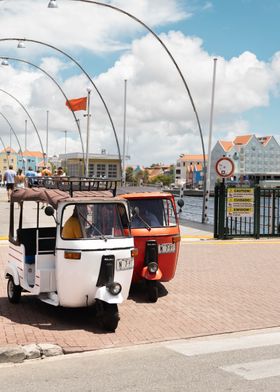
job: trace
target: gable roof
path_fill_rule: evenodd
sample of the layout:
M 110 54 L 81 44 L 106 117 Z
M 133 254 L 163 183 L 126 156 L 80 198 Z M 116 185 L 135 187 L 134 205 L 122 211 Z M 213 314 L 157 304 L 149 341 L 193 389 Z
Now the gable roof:
M 242 136 L 238 136 L 234 139 L 233 143 L 236 145 L 244 145 L 248 144 L 248 143 L 251 139 L 254 136 L 252 135 L 244 135 Z
M 231 141 L 224 141 L 220 140 L 219 142 L 221 146 L 226 152 L 231 150 L 231 149 L 234 145 L 235 144 Z
M 260 141 L 259 142 L 263 144 L 264 146 L 268 144 L 268 143 L 272 138 L 272 136 L 263 136 L 265 137 L 260 137 L 256 138 Z

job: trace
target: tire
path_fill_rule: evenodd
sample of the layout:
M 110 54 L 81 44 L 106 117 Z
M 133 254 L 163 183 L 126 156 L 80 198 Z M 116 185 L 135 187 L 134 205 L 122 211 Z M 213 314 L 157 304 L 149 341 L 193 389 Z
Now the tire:
M 101 328 L 108 332 L 115 332 L 116 329 L 118 325 L 118 323 L 120 319 L 117 304 L 109 304 L 105 302 L 101 301 L 98 301 L 97 309 L 97 313 L 98 323 Z
M 14 280 L 12 276 L 10 276 L 7 283 L 7 293 L 8 299 L 11 303 L 16 304 L 20 302 L 22 289 L 21 286 L 17 285 L 15 285 Z
M 147 295 L 149 302 L 154 303 L 156 303 L 158 299 L 159 295 L 159 289 L 157 283 L 157 281 L 146 281 L 147 283 Z

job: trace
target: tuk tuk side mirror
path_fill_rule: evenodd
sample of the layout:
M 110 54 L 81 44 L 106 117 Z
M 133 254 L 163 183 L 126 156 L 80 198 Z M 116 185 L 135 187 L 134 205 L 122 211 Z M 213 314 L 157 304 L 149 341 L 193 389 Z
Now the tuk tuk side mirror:
M 180 198 L 177 202 L 178 206 L 180 207 L 179 212 L 179 213 L 182 212 L 182 208 L 184 205 L 184 200 Z
M 49 206 L 47 206 L 44 211 L 46 212 L 44 213 L 48 216 L 54 216 L 54 211 L 53 207 Z
M 139 207 L 135 206 L 132 210 L 132 216 L 134 217 L 135 216 L 139 216 Z

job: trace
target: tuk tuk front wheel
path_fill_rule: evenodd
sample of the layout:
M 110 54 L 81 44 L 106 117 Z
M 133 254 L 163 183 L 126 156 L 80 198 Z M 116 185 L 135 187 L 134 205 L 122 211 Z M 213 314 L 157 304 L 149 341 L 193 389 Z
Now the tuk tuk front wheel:
M 98 323 L 100 327 L 108 332 L 115 332 L 116 329 L 118 325 L 118 323 L 120 319 L 117 304 L 110 304 L 103 301 L 98 300 L 96 306 L 97 304 L 97 317 Z
M 158 286 L 157 281 L 154 281 L 146 280 L 147 294 L 148 300 L 153 303 L 157 302 L 159 295 L 159 290 Z
M 21 286 L 17 285 L 15 285 L 14 280 L 12 276 L 10 276 L 7 283 L 7 295 L 10 302 L 16 304 L 20 302 L 22 289 Z

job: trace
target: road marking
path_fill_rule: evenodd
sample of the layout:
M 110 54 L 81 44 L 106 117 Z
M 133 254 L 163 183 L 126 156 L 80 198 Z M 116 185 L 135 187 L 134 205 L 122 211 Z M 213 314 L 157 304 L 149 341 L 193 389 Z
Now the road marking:
M 280 376 L 280 359 L 271 359 L 267 360 L 236 364 L 231 366 L 219 367 L 223 370 L 230 373 L 233 373 L 247 380 L 254 381 L 252 380 L 262 379 L 270 377 Z
M 225 338 L 222 336 L 218 338 L 210 338 L 206 340 L 197 340 L 197 339 L 177 341 L 168 343 L 164 345 L 165 347 L 182 354 L 187 356 L 191 356 L 202 355 L 213 353 L 223 352 L 261 347 L 280 345 L 280 332 L 275 332 L 273 333 L 263 333 L 246 336 L 238 336 L 229 338 Z

